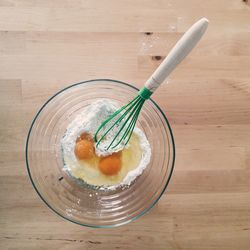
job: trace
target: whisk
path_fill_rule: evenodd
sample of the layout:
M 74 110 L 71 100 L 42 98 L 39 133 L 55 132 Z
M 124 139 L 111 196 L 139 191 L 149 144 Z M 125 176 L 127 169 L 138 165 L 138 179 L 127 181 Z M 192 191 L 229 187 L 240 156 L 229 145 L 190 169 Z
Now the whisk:
M 94 137 L 97 148 L 102 141 L 106 139 L 111 131 L 115 129 L 115 135 L 111 139 L 109 138 L 108 144 L 105 150 L 116 149 L 121 143 L 124 147 L 129 141 L 136 124 L 139 115 L 144 103 L 154 92 L 161 84 L 166 78 L 175 68 L 189 53 L 195 46 L 201 38 L 205 32 L 207 28 L 208 24 L 208 20 L 206 18 L 202 18 L 190 27 L 189 29 L 181 38 L 172 49 L 168 55 L 152 75 L 146 82 L 143 88 L 139 90 L 138 94 L 134 99 L 124 106 L 116 111 L 111 116 L 104 120 L 97 130 Z

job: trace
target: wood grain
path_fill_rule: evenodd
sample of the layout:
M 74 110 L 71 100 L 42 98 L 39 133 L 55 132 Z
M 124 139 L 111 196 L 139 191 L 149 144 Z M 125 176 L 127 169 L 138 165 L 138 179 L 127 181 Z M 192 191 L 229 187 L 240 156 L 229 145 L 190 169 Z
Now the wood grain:
M 127 0 L 123 1 L 107 0 L 99 1 L 87 0 L 56 0 L 52 1 L 20 0 L 0 0 L 0 171 L 0 249 L 124 249 L 215 250 L 248 250 L 250 245 L 250 45 L 250 7 L 248 1 L 234 0 L 209 1 L 193 0 L 186 1 L 182 0 Z M 140 87 L 188 27 L 201 16 L 206 16 L 210 21 L 208 32 L 191 55 L 178 67 L 164 86 L 153 97 L 166 113 L 173 128 L 176 143 L 177 155 L 175 170 L 168 190 L 157 205 L 146 215 L 131 224 L 115 229 L 95 229 L 80 227 L 64 220 L 56 215 L 44 205 L 33 189 L 27 175 L 24 154 L 25 140 L 31 121 L 37 110 L 53 93 L 72 83 L 95 78 L 110 78 L 125 81 Z

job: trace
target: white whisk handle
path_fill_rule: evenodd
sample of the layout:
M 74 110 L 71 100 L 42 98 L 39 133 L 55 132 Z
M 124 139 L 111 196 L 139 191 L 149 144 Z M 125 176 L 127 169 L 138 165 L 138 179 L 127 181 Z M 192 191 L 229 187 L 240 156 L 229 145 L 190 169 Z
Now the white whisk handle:
M 208 20 L 206 18 L 202 18 L 190 27 L 172 49 L 165 59 L 164 60 L 149 79 L 147 81 L 144 86 L 149 89 L 152 92 L 154 92 L 166 78 L 175 68 L 190 52 L 195 46 L 201 38 L 205 32 L 207 28 L 208 24 Z

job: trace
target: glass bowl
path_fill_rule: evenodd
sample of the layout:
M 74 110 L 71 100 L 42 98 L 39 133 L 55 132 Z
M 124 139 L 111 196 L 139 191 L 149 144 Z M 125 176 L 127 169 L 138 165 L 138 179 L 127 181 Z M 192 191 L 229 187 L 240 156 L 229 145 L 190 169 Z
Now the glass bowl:
M 70 221 L 84 226 L 97 227 L 112 227 L 122 225 L 138 218 L 150 209 L 157 202 L 164 192 L 170 180 L 173 171 L 175 156 L 175 152 L 174 141 L 170 126 L 166 117 L 156 103 L 151 99 L 145 102 L 138 120 L 137 126 L 143 130 L 151 146 L 152 153 L 150 163 L 144 171 L 130 186 L 117 189 L 112 191 L 96 190 L 86 185 L 82 185 L 68 175 L 63 169 L 63 162 L 60 141 L 65 132 L 68 125 L 82 109 L 97 99 L 106 98 L 114 100 L 122 106 L 132 99 L 137 93 L 138 89 L 128 84 L 118 81 L 106 79 L 97 79 L 74 84 L 60 91 L 50 98 L 41 108 L 36 115 L 32 123 L 28 134 L 26 146 L 26 161 L 29 176 L 34 187 L 41 199 L 57 214 Z

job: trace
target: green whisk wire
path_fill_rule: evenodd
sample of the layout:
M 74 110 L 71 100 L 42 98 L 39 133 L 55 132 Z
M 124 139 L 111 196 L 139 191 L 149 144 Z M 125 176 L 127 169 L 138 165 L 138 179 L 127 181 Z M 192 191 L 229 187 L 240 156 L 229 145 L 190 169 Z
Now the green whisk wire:
M 139 106 L 138 107 L 135 103 L 132 107 L 133 109 L 129 116 L 128 117 L 119 130 L 116 135 L 111 142 L 107 149 L 109 149 L 115 140 L 119 135 L 123 129 L 129 121 L 133 114 L 135 113 L 135 115 L 132 119 L 132 121 L 127 128 L 119 141 L 116 145 L 111 148 L 114 148 L 119 145 L 122 140 L 128 135 L 127 130 L 129 133 L 130 126 L 133 122 L 133 120 L 135 117 L 137 121 L 137 119 L 139 114 L 137 115 L 138 108 Z
M 128 129 L 128 133 L 129 135 L 125 143 L 126 146 L 129 141 L 131 137 L 135 126 L 139 115 L 140 113 L 141 107 L 142 109 L 143 104 L 145 101 L 144 99 L 143 103 L 141 103 L 136 112 L 135 116 L 133 118 L 132 122 L 130 124 L 131 127 Z M 128 136 L 126 134 L 126 136 L 124 138 Z
M 139 99 L 140 98 L 136 97 L 130 103 L 118 110 L 114 113 L 100 125 L 95 134 L 95 141 L 97 141 L 97 135 L 100 130 L 110 121 L 125 109 L 125 108 L 131 104 L 133 105 L 125 111 L 118 120 L 114 123 L 113 124 L 101 137 L 98 141 L 97 145 L 96 146 L 100 145 L 99 144 L 105 137 L 108 133 L 110 131 L 120 122 L 133 107 L 138 101 Z
M 95 142 L 97 142 L 96 146 L 98 147 L 101 142 L 105 139 L 109 132 L 121 123 L 123 124 L 121 126 L 114 137 L 106 149 L 115 148 L 123 141 L 125 141 L 124 145 L 127 145 L 132 135 L 135 126 L 139 116 L 141 110 L 144 103 L 152 94 L 150 90 L 145 87 L 143 87 L 138 93 L 138 95 L 127 104 L 115 112 L 109 117 L 105 120 L 102 123 L 98 128 L 94 136 Z M 118 137 L 119 136 L 121 136 L 121 137 L 117 143 L 113 146 L 112 146 L 115 141 Z M 102 134 L 101 135 L 100 139 L 98 139 L 98 135 L 102 129 L 104 130 Z M 110 127 L 107 127 L 108 123 L 112 123 Z M 113 120 L 119 115 L 120 115 L 117 120 Z M 121 135 L 121 134 L 123 130 L 125 130 L 123 134 Z

